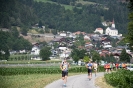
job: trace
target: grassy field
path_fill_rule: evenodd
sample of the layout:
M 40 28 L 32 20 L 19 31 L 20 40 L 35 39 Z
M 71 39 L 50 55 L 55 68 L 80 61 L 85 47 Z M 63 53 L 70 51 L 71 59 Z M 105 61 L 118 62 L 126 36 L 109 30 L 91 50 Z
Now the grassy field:
M 75 2 L 78 3 L 76 4 L 81 3 L 83 5 L 95 4 L 97 3 L 86 1 L 80 0 Z M 66 10 L 71 10 L 75 7 L 71 5 L 67 5 L 61 4 L 61 6 L 64 6 Z M 46 3 L 47 2 L 57 4 L 56 2 L 53 2 L 49 0 L 34 0 L 40 2 L 45 2 Z M 77 7 L 80 9 L 81 9 L 81 7 Z
M 65 8 L 65 10 L 72 10 L 74 6 L 62 4 L 59 5 L 66 7 Z M 57 4 L 56 2 L 53 2 L 49 0 L 34 0 L 40 2 L 45 2 L 46 3 L 47 2 Z M 80 9 L 80 8 L 79 7 L 79 9 Z
M 80 0 L 75 3 L 81 3 L 83 5 L 95 4 L 97 3 L 86 1 Z
M 51 83 L 56 80 L 61 79 L 61 74 L 51 74 L 53 75 L 49 74 L 32 74 L 28 75 L 23 75 L 7 76 L 0 76 L 0 88 L 45 88 L 45 86 Z M 95 80 L 95 84 L 101 88 L 113 88 L 111 85 L 107 84 L 104 78 L 105 77 L 99 77 Z M 82 74 L 86 74 L 84 73 L 69 73 L 69 76 L 77 75 Z
M 34 64 L 41 64 L 54 63 L 61 63 L 63 61 L 61 60 L 49 60 L 45 61 L 35 60 L 17 60 L 19 61 L 16 60 L 14 61 L 0 61 L 0 64 L 29 64 L 27 63 Z M 71 62 L 73 61 L 68 60 L 68 62 L 72 63 Z
M 54 75 L 48 74 L 31 74 L 29 75 L 22 75 L 8 76 L 0 76 L 0 88 L 43 88 L 48 84 L 56 80 L 61 78 L 61 74 L 52 74 Z M 81 74 L 82 73 L 69 73 L 69 76 Z
M 42 2 L 46 2 L 44 3 L 48 2 L 51 3 L 55 3 L 55 4 L 57 3 L 50 1 L 52 0 L 35 0 L 33 1 Z

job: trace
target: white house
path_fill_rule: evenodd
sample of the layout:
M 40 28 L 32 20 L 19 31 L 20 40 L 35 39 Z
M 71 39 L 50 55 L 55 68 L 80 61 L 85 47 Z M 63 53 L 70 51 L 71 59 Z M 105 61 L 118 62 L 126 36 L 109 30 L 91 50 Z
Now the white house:
M 95 33 L 98 32 L 101 34 L 103 34 L 103 29 L 101 28 L 96 28 L 95 32 L 94 30 Z
M 66 37 L 66 33 L 60 33 L 60 36 L 65 37 Z
M 105 32 L 105 34 L 112 36 L 118 36 L 118 30 L 112 27 L 108 27 Z
M 64 58 L 69 57 L 70 53 L 68 52 L 64 53 L 66 52 L 64 52 L 60 54 L 60 58 Z
M 89 36 L 88 35 L 84 35 L 84 40 L 91 40 Z
M 102 22 L 103 27 L 104 26 L 108 26 L 106 22 Z
M 107 35 L 114 36 L 118 36 L 118 31 L 115 27 L 114 21 L 113 19 L 112 25 L 113 26 L 109 27 L 105 30 L 105 34 Z
M 26 53 L 26 50 L 19 50 L 19 53 Z
M 112 45 L 104 45 L 103 48 L 112 48 Z
M 31 55 L 39 55 L 40 52 L 40 48 L 37 46 L 33 46 L 32 50 L 31 51 Z

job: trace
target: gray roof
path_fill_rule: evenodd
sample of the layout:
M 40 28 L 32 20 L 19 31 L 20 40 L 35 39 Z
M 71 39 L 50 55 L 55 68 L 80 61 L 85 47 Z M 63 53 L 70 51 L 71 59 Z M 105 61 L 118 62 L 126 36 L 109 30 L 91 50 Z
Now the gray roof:
M 108 27 L 112 30 L 118 30 L 113 27 Z

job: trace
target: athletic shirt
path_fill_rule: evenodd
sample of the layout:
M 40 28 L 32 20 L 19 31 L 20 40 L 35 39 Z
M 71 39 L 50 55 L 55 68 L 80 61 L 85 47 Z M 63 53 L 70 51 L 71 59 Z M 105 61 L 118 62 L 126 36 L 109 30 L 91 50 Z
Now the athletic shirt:
M 98 64 L 94 63 L 94 69 L 97 69 L 97 65 Z
M 87 63 L 88 69 L 92 69 L 92 63 L 88 63 L 88 65 Z
M 63 63 L 62 66 L 63 71 L 68 71 L 68 63 Z

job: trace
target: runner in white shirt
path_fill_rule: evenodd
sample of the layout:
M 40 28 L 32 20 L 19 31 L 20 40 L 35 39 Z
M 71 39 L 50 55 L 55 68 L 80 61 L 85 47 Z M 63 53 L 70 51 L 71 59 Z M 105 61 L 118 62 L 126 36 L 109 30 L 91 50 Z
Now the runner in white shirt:
M 64 80 L 64 82 L 63 86 L 66 87 L 66 85 L 68 74 L 68 69 L 70 66 L 68 62 L 67 62 L 65 58 L 64 60 L 60 66 L 60 68 L 62 71 L 62 80 Z
M 96 62 L 95 62 L 94 61 L 93 66 L 95 74 L 95 77 L 97 72 L 98 66 Z

